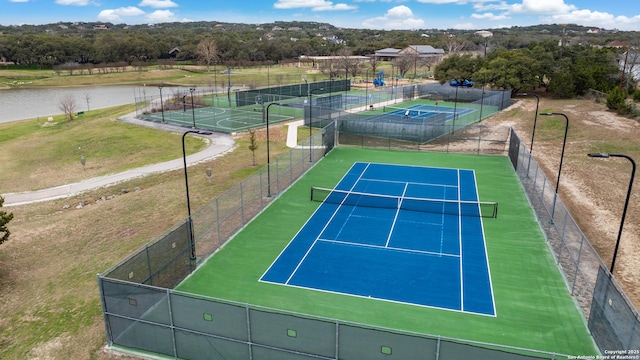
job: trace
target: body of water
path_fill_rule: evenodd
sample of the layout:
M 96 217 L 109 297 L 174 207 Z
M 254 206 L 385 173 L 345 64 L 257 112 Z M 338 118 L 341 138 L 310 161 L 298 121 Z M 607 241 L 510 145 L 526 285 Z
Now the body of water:
M 131 86 L 110 86 L 88 87 L 58 88 L 48 88 L 44 89 L 36 88 L 12 89 L 0 89 L 0 122 L 7 122 L 35 118 L 43 118 L 64 113 L 59 109 L 62 98 L 71 97 L 76 101 L 76 112 L 85 111 L 126 104 L 131 104 L 135 102 L 135 97 L 148 99 L 159 98 L 159 91 L 157 87 L 144 87 L 129 85 Z

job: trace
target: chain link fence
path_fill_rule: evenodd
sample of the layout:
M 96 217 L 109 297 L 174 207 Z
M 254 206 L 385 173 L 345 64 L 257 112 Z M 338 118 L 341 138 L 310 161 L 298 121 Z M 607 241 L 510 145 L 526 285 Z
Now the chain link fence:
M 336 121 L 304 141 L 302 149 L 294 149 L 271 163 L 271 181 L 267 181 L 266 174 L 262 171 L 221 195 L 186 219 L 102 274 L 98 278 L 108 343 L 110 347 L 146 352 L 184 359 L 214 358 L 221 359 L 425 359 L 443 360 L 467 358 L 480 359 L 569 359 L 565 355 L 424 334 L 412 333 L 271 309 L 179 292 L 171 289 L 192 272 L 202 259 L 212 254 L 283 191 L 301 176 L 331 149 L 339 133 Z M 478 129 L 472 127 L 457 135 L 471 139 L 474 135 L 501 134 L 501 139 L 495 138 L 501 153 L 506 154 L 509 132 L 502 128 L 485 127 Z M 309 151 L 309 143 L 323 144 L 323 151 Z M 478 153 L 486 151 L 480 146 L 475 146 L 469 151 Z M 473 144 L 482 144 L 482 139 L 477 135 L 473 140 Z M 192 220 L 193 233 L 190 232 L 189 220 Z M 190 254 L 195 244 L 195 257 Z M 449 142 L 440 146 L 453 146 Z
M 565 278 L 569 291 L 579 305 L 588 323 L 588 327 L 596 343 L 603 354 L 613 351 L 625 351 L 625 355 L 636 356 L 640 354 L 627 352 L 640 350 L 640 314 L 623 290 L 579 227 L 562 201 L 557 195 L 551 182 L 547 179 L 542 170 L 515 132 L 512 129 L 509 154 L 512 163 L 534 210 L 558 265 Z

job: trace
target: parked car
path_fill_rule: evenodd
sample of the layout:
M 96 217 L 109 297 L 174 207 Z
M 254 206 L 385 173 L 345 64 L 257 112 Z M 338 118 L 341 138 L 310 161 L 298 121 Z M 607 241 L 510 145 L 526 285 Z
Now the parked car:
M 450 82 L 450 86 L 456 86 L 469 87 L 473 87 L 474 84 L 473 81 L 467 79 L 461 80 L 455 79 Z

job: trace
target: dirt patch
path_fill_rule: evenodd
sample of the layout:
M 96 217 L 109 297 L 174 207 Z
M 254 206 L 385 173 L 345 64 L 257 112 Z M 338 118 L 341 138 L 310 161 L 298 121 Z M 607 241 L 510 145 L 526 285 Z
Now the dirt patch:
M 560 197 L 567 206 L 575 219 L 606 265 L 610 267 L 618 234 L 632 167 L 629 161 L 621 158 L 598 159 L 587 157 L 587 153 L 598 152 L 622 153 L 640 161 L 640 149 L 637 145 L 637 140 L 640 136 L 640 123 L 636 120 L 619 116 L 607 110 L 605 105 L 588 100 L 552 100 L 541 98 L 539 112 L 549 111 L 563 113 L 569 118 L 569 127 L 559 190 Z M 640 259 L 636 255 L 640 248 L 640 189 L 637 176 L 627 212 L 614 270 L 614 274 L 636 306 L 640 306 Z M 549 179 L 555 182 L 557 177 L 564 126 L 551 126 L 547 117 L 538 116 L 533 151 L 534 157 Z M 529 148 L 536 105 L 536 99 L 521 99 L 505 111 L 491 118 L 487 123 L 513 126 Z

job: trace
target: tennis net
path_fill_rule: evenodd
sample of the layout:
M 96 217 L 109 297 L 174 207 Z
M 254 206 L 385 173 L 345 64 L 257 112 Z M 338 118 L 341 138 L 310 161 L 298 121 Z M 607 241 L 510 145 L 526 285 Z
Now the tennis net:
M 498 206 L 498 202 L 485 202 L 421 198 L 409 197 L 401 197 L 389 195 L 355 192 L 317 187 L 311 187 L 311 193 L 310 197 L 311 201 L 352 206 L 382 208 L 399 209 L 422 212 L 476 217 L 497 218 Z

